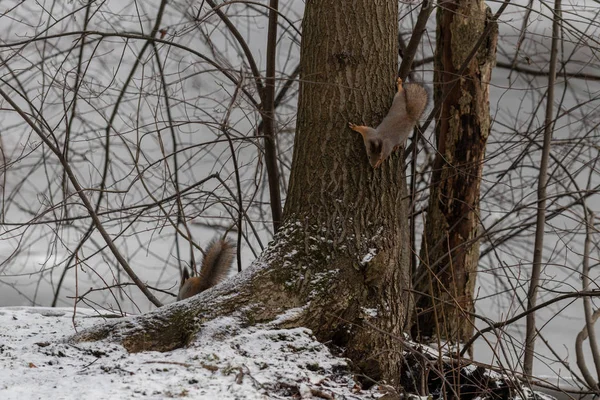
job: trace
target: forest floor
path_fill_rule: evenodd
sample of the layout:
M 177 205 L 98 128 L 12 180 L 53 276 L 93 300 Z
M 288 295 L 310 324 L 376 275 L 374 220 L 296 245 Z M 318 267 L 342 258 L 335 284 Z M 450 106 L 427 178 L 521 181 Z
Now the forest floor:
M 317 398 L 354 399 L 374 399 L 383 395 L 376 386 L 367 391 L 358 389 L 345 359 L 334 357 L 326 346 L 316 341 L 307 329 L 284 329 L 247 327 L 241 329 L 234 320 L 225 318 L 213 321 L 204 327 L 202 335 L 189 347 L 165 353 L 149 352 L 130 354 L 119 344 L 104 341 L 87 343 L 70 343 L 67 339 L 76 332 L 103 321 L 93 310 L 79 309 L 74 319 L 72 309 L 60 308 L 0 307 L 0 399 L 111 399 L 115 400 L 140 398 L 149 399 L 185 398 L 196 399 L 306 399 Z
M 235 318 L 223 317 L 204 324 L 196 340 L 188 347 L 168 352 L 145 352 L 130 354 L 120 344 L 107 341 L 76 343 L 69 341 L 70 336 L 114 316 L 102 316 L 92 309 L 78 309 L 76 314 L 68 308 L 20 307 L 0 307 L 0 400 L 56 399 L 168 399 L 172 398 L 207 399 L 360 399 L 399 398 L 384 385 L 374 385 L 368 390 L 362 390 L 357 383 L 347 360 L 333 355 L 327 347 L 316 340 L 307 328 L 281 329 L 269 324 L 242 327 Z M 550 396 L 522 389 L 506 391 L 514 379 L 464 361 L 459 368 L 449 363 L 442 379 L 428 373 L 428 384 L 416 384 L 427 388 L 434 398 L 445 398 L 448 393 L 439 383 L 459 380 L 459 397 L 467 399 L 504 398 L 540 400 L 555 400 Z M 406 360 L 410 365 L 403 375 L 408 381 L 402 383 L 407 390 L 416 391 L 413 384 L 422 374 L 419 370 L 430 365 L 437 365 L 435 350 L 417 345 L 418 351 L 408 352 Z M 405 400 L 422 400 L 428 396 L 407 395 Z M 551 393 L 561 400 L 573 399 L 563 393 Z

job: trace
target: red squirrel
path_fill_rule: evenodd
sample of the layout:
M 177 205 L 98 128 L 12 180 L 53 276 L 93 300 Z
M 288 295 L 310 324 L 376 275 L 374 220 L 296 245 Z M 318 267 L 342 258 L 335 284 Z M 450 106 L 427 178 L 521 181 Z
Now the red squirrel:
M 428 100 L 428 94 L 425 88 L 419 84 L 415 83 L 410 83 L 403 87 L 401 78 L 397 78 L 396 82 L 397 86 L 397 92 L 394 97 L 392 105 L 388 113 L 380 124 L 375 128 L 364 126 L 358 126 L 350 122 L 349 127 L 362 135 L 369 161 L 373 168 L 378 168 L 381 164 L 393 151 L 397 150 L 399 146 L 403 145 L 427 106 Z
M 181 283 L 177 301 L 188 298 L 195 295 L 216 285 L 225 279 L 231 269 L 236 248 L 232 241 L 224 239 L 219 239 L 211 242 L 206 250 L 200 271 L 199 276 L 191 277 L 187 268 L 183 270 Z

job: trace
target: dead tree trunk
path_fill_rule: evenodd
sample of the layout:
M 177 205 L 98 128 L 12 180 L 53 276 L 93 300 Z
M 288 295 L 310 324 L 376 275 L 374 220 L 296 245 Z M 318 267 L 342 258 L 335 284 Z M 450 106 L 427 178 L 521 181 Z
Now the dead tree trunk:
M 286 327 L 306 326 L 322 341 L 329 341 L 346 349 L 346 354 L 365 375 L 397 384 L 401 358 L 401 344 L 392 336 L 401 334 L 412 311 L 406 288 L 410 287 L 406 191 L 402 157 L 392 156 L 378 171 L 370 168 L 361 137 L 348 128 L 348 121 L 360 121 L 374 126 L 379 123 L 391 105 L 397 68 L 397 0 L 359 0 L 352 2 L 321 0 L 306 2 L 301 52 L 301 81 L 298 119 L 291 177 L 283 223 L 270 246 L 253 266 L 235 279 L 235 285 L 225 285 L 203 293 L 187 301 L 171 305 L 136 319 L 113 323 L 78 335 L 78 340 L 90 340 L 108 337 L 121 342 L 131 351 L 168 350 L 182 346 L 192 340 L 204 321 L 224 315 L 235 316 L 250 325 L 270 321 L 288 310 L 295 309 L 294 316 L 279 325 Z
M 468 63 L 468 67 L 461 73 L 461 67 L 485 29 L 491 15 L 482 0 L 454 0 L 443 2 L 443 6 L 438 8 L 434 82 L 440 83 L 435 88 L 434 99 L 436 104 L 441 103 L 441 112 L 436 124 L 436 142 L 438 151 L 434 163 L 427 216 L 422 243 L 420 265 L 413 282 L 417 296 L 416 317 L 412 330 L 414 336 L 425 338 L 437 337 L 456 342 L 467 340 L 473 333 L 473 319 L 467 312 L 473 311 L 473 297 L 479 253 L 478 229 L 479 225 L 479 194 L 485 148 L 490 129 L 489 96 L 489 83 L 495 60 L 497 29 L 494 29 L 475 57 Z

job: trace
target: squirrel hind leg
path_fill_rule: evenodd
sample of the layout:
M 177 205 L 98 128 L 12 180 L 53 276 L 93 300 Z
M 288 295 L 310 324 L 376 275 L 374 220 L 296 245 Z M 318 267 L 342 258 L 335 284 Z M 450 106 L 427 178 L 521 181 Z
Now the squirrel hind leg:
M 399 77 L 398 76 L 396 80 L 397 90 L 398 92 L 402 92 L 403 90 L 402 82 L 403 84 L 403 82 L 401 78 Z

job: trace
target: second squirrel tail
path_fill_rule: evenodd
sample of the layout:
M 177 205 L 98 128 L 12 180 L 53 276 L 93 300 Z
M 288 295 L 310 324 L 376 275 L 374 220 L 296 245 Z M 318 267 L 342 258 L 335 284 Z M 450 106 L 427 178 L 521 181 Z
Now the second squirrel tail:
M 216 285 L 225 279 L 231 269 L 235 253 L 236 247 L 232 241 L 225 239 L 218 239 L 212 241 L 206 249 L 199 276 L 194 277 L 190 277 L 186 267 L 183 272 L 181 286 L 177 300 L 181 300 L 195 295 Z
M 427 106 L 429 98 L 429 94 L 425 88 L 419 84 L 415 83 L 409 83 L 404 85 L 405 94 L 406 98 L 406 111 L 408 116 L 412 121 L 416 121 L 420 118 L 424 111 Z
M 199 277 L 206 286 L 206 289 L 216 285 L 226 278 L 231 268 L 236 248 L 235 244 L 231 240 L 225 239 L 218 239 L 211 242 L 206 250 L 205 255 L 203 259 Z

